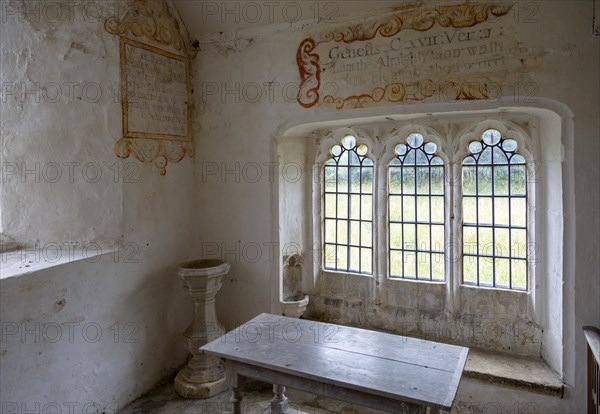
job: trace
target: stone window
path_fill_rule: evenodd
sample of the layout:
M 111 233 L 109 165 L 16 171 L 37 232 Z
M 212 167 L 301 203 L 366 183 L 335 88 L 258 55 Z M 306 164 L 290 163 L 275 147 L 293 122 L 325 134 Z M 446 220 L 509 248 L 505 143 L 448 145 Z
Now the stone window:
M 386 255 L 387 269 L 383 269 L 388 278 L 410 279 L 418 281 L 445 282 L 454 258 L 460 258 L 457 270 L 461 283 L 468 286 L 528 290 L 528 236 L 527 187 L 527 160 L 518 151 L 519 144 L 515 139 L 503 136 L 500 130 L 486 127 L 475 139 L 461 139 L 454 151 L 449 139 L 442 136 L 440 146 L 415 130 L 401 136 L 394 134 L 378 142 L 380 157 L 393 157 L 387 164 L 375 159 L 387 181 L 378 185 L 385 190 L 380 192 L 374 182 L 374 161 L 367 156 L 368 145 L 358 142 L 354 135 L 346 134 L 339 143 L 327 146 L 329 157 L 323 165 L 322 203 L 323 221 L 322 246 L 323 270 L 372 274 L 372 255 Z M 388 218 L 378 231 L 387 235 L 387 251 L 380 246 L 373 248 L 373 194 L 380 194 L 376 214 Z M 454 216 L 446 199 L 446 186 L 455 196 L 459 210 Z M 462 242 L 445 238 L 452 228 L 461 228 L 456 234 L 462 238 Z M 456 168 L 451 168 L 441 157 L 453 159 L 462 154 Z M 446 148 L 444 155 L 441 146 Z
M 282 246 L 295 246 L 304 261 L 303 290 L 311 295 L 312 311 L 338 323 L 361 324 L 414 336 L 419 336 L 521 355 L 542 356 L 555 371 L 561 372 L 563 364 L 563 282 L 573 264 L 566 226 L 572 226 L 571 187 L 566 185 L 572 178 L 572 159 L 565 160 L 563 139 L 569 146 L 570 111 L 561 108 L 492 107 L 474 110 L 466 104 L 465 110 L 445 112 L 402 113 L 315 121 L 310 117 L 289 128 L 276 140 L 279 165 L 303 166 L 304 173 L 296 180 L 279 180 L 278 185 L 279 217 L 279 241 Z M 351 167 L 336 161 L 332 149 L 350 135 L 356 141 L 344 151 L 364 151 L 365 144 L 372 174 L 370 193 L 359 192 L 362 197 L 372 196 L 372 217 L 360 216 L 359 220 L 371 222 L 372 245 L 361 242 L 360 249 L 371 250 L 371 269 L 326 262 L 325 244 L 333 244 L 325 220 L 349 220 L 335 209 L 335 217 L 325 211 L 339 194 L 326 194 L 325 186 L 331 185 L 328 169 Z M 474 278 L 471 267 L 463 278 L 463 262 L 476 261 L 495 261 L 499 274 L 481 273 L 478 264 Z M 480 232 L 489 238 L 498 239 L 495 246 L 474 250 L 468 237 L 463 238 L 463 232 Z M 484 163 L 488 148 L 494 153 L 493 160 Z M 483 192 L 473 194 L 473 185 L 480 185 Z M 401 208 L 412 202 L 412 209 Z
M 445 241 L 444 162 L 437 154 L 437 145 L 432 142 L 425 142 L 422 134 L 412 133 L 407 137 L 406 142 L 397 144 L 394 149 L 395 156 L 389 165 L 388 176 L 388 222 L 389 242 L 389 274 L 392 278 L 396 277 L 420 280 L 445 281 L 444 250 Z
M 339 144 L 333 145 L 330 149 L 331 158 L 327 160 L 324 167 L 323 198 L 324 225 L 323 230 L 324 249 L 323 262 L 325 269 L 345 271 L 359 273 L 372 274 L 373 238 L 373 161 L 367 156 L 368 146 L 363 143 L 358 143 L 353 135 L 346 135 Z
M 463 283 L 468 285 L 496 287 L 523 290 L 527 289 L 527 165 L 524 157 L 517 152 L 518 143 L 512 139 L 504 139 L 497 129 L 489 129 L 483 132 L 481 139 L 470 142 L 468 146 L 469 155 L 462 161 L 462 255 Z

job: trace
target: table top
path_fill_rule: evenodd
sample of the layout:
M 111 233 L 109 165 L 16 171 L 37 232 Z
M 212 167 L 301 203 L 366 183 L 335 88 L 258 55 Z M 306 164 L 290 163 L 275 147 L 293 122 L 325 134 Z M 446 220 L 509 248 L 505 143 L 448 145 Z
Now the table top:
M 273 315 L 264 313 L 201 348 L 205 352 L 217 355 L 225 359 L 247 364 L 380 396 L 449 410 L 453 404 L 468 354 L 468 348 L 415 338 L 357 328 Z

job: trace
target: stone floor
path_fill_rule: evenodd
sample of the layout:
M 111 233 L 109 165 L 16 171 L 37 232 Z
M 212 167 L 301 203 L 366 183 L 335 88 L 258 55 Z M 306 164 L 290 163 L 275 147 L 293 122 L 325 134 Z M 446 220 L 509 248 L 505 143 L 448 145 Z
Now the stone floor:
M 194 400 L 181 398 L 175 391 L 171 382 L 156 389 L 122 409 L 119 414 L 217 414 L 230 412 L 231 406 L 229 402 L 230 393 L 228 391 L 206 400 Z M 323 397 L 319 397 L 305 392 L 289 389 L 285 393 L 289 400 L 288 414 L 383 414 L 383 412 L 370 409 Z M 272 396 L 272 386 L 261 382 L 247 382 L 243 388 L 242 410 L 243 414 L 258 414 L 269 413 L 268 403 Z

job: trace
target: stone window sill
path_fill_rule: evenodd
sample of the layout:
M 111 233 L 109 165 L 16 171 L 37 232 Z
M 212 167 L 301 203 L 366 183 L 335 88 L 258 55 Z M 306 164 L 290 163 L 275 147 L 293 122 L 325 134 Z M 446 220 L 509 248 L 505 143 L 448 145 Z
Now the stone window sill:
M 22 276 L 60 265 L 78 261 L 85 261 L 89 263 L 94 263 L 98 261 L 102 255 L 111 252 L 91 249 L 71 249 L 60 250 L 60 254 L 55 251 L 51 254 L 46 250 L 34 248 L 30 249 L 24 248 L 0 253 L 0 280 Z
M 464 376 L 485 381 L 492 383 L 515 386 L 530 391 L 558 396 L 562 398 L 564 385 L 558 374 L 549 367 L 543 359 L 534 357 L 518 356 L 470 348 L 467 362 L 465 367 Z

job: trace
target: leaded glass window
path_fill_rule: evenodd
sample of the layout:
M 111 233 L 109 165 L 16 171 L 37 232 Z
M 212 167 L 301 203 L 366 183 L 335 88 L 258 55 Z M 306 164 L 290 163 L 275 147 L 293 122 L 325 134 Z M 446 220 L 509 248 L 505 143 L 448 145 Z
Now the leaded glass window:
M 389 232 L 389 261 L 390 277 L 394 277 L 434 281 L 445 281 L 444 250 L 445 241 L 444 162 L 437 154 L 437 145 L 432 142 L 425 142 L 422 134 L 414 133 L 408 136 L 405 144 L 398 144 L 395 148 L 395 157 L 390 164 L 388 180 L 389 196 L 388 200 Z
M 517 152 L 517 142 L 512 139 L 505 139 L 498 130 L 489 129 L 483 132 L 480 140 L 470 142 L 468 146 L 469 155 L 462 161 L 463 269 L 463 283 L 469 285 L 496 287 L 520 290 L 526 290 L 528 285 L 527 252 L 527 167 L 525 158 Z
M 332 146 L 330 150 L 331 158 L 326 161 L 324 168 L 324 192 L 323 196 L 324 226 L 323 230 L 324 250 L 324 269 L 370 274 L 373 272 L 373 161 L 367 156 L 368 150 L 367 145 L 357 143 L 356 138 L 350 134 L 341 139 L 341 144 Z

